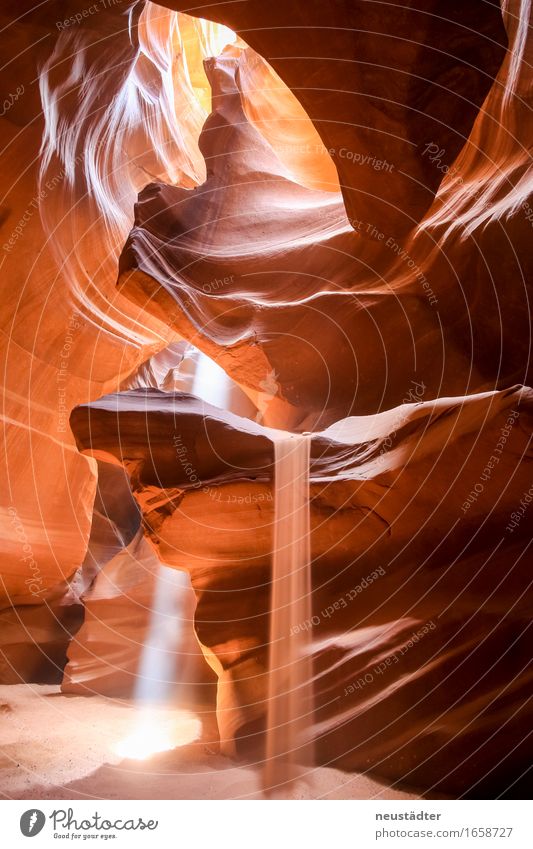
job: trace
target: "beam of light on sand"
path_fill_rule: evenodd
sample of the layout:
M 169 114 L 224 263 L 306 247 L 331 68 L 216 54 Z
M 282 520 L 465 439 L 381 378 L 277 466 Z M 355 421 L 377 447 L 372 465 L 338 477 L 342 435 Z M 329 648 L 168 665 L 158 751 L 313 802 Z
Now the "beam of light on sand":
M 116 744 L 113 751 L 122 758 L 143 760 L 154 754 L 174 749 L 192 743 L 200 737 L 202 728 L 200 720 L 193 714 L 187 711 L 162 711 L 147 709 L 141 711 L 141 715 L 137 720 L 133 733 Z
M 114 752 L 121 757 L 143 760 L 153 754 L 185 745 L 199 738 L 201 731 L 201 722 L 191 714 L 163 709 L 170 704 L 175 676 L 175 664 L 184 622 L 183 599 L 189 582 L 184 573 L 161 566 L 157 577 L 150 624 L 140 663 L 135 694 L 135 700 L 139 707 L 132 733 L 114 747 Z M 195 366 L 192 390 L 194 394 L 208 402 L 223 407 L 228 403 L 231 381 L 221 367 L 198 350 L 195 354 Z
M 154 595 L 151 620 L 141 658 L 135 692 L 135 701 L 138 706 L 131 733 L 113 747 L 115 753 L 125 758 L 143 759 L 155 753 L 172 749 L 194 741 L 201 735 L 201 721 L 190 712 L 170 709 L 172 695 L 176 693 L 175 680 L 176 656 L 179 650 L 184 620 L 184 600 L 188 587 L 188 579 L 184 573 L 161 565 L 158 571 Z

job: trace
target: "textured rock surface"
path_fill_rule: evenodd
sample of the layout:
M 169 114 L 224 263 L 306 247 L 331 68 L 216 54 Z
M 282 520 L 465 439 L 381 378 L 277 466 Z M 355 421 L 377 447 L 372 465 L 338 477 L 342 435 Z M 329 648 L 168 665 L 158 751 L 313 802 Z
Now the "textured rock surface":
M 214 4 L 202 0 L 195 5 L 194 14 L 226 23 L 260 54 L 265 57 L 300 100 L 317 129 L 337 168 L 349 217 L 397 237 L 412 229 L 428 208 L 441 179 L 421 153 L 428 142 L 434 142 L 444 151 L 444 164 L 451 165 L 469 133 L 475 117 L 502 62 L 506 40 L 499 5 L 492 3 L 476 2 L 408 2 L 388 4 L 341 0 L 326 4 L 319 0 L 264 3 L 260 0 Z M 169 0 L 164 5 L 187 11 L 190 7 L 178 0 Z
M 533 410 L 532 391 L 516 388 L 504 392 L 405 405 L 377 416 L 344 420 L 312 439 L 311 508 L 314 604 L 313 623 L 293 623 L 293 628 L 311 628 L 315 663 L 316 712 L 315 726 L 320 762 L 352 769 L 370 768 L 380 775 L 449 792 L 491 793 L 502 790 L 528 763 L 532 753 L 522 739 L 530 714 L 530 648 L 527 641 L 529 571 L 525 555 L 532 535 L 527 521 L 511 527 L 517 492 L 528 492 L 533 462 L 529 448 Z M 226 750 L 248 752 L 261 740 L 268 657 L 269 579 L 273 513 L 269 431 L 185 396 L 174 398 L 152 391 L 108 397 L 73 413 L 72 424 L 81 450 L 107 450 L 129 467 L 147 531 L 162 561 L 189 570 L 198 601 L 195 620 L 198 637 L 219 679 L 218 718 Z
M 85 557 L 96 485 L 95 468 L 77 454 L 67 423 L 71 407 L 115 390 L 152 354 L 176 339 L 168 329 L 115 290 L 118 256 L 133 222 L 133 205 L 139 190 L 154 178 L 191 188 L 205 180 L 206 168 L 197 139 L 210 107 L 210 89 L 201 64 L 204 57 L 215 54 L 236 37 L 221 27 L 169 11 L 154 4 L 132 3 L 106 4 L 91 14 L 79 0 L 50 1 L 44 5 L 4 3 L 1 12 L 1 43 L 6 62 L 1 73 L 4 95 L 0 124 L 5 187 L 0 222 L 2 275 L 8 282 L 2 307 L 3 441 L 2 529 L 0 607 L 35 600 L 26 582 L 34 573 L 20 564 L 21 544 L 30 544 L 44 592 L 70 579 Z M 281 121 L 292 115 L 290 144 L 318 143 L 318 136 L 291 91 L 276 81 L 276 90 L 284 104 Z M 242 85 L 248 108 L 254 113 L 253 90 L 262 80 L 264 99 L 274 73 L 256 56 Z M 323 180 L 331 173 L 330 157 L 321 155 Z M 14 529 L 9 508 L 14 508 L 21 534 Z M 53 497 L 49 490 L 49 480 L 55 480 Z M 295 170 L 310 172 L 297 161 Z
M 172 334 L 117 293 L 114 285 L 118 255 L 133 219 L 133 201 L 149 175 L 191 186 L 205 178 L 205 165 L 196 141 L 209 107 L 209 91 L 201 63 L 202 56 L 219 50 L 219 27 L 181 16 L 151 4 L 102 4 L 93 15 L 83 3 L 50 1 L 44 5 L 5 3 L 0 11 L 2 55 L 7 59 L 0 74 L 4 93 L 0 118 L 4 188 L 0 219 L 0 263 L 6 284 L 2 308 L 0 354 L 3 378 L 0 562 L 0 621 L 5 623 L 2 636 L 3 663 L 0 678 L 41 680 L 46 667 L 56 680 L 65 661 L 66 644 L 80 623 L 79 593 L 88 585 L 78 586 L 80 569 L 94 577 L 108 546 L 116 543 L 113 530 L 97 508 L 96 465 L 78 454 L 67 421 L 72 406 L 116 389 L 151 354 L 171 341 Z M 190 69 L 195 49 L 199 72 L 193 80 L 185 72 L 187 50 Z M 189 119 L 178 124 L 177 116 L 183 114 Z M 133 5 L 136 12 L 126 25 Z
M 209 164 L 207 181 L 194 191 L 154 183 L 143 190 L 136 208 L 136 223 L 121 258 L 120 289 L 219 363 L 237 381 L 255 392 L 270 381 L 273 388 L 264 420 L 277 426 L 310 428 L 328 424 L 354 411 L 366 413 L 400 404 L 412 377 L 423 380 L 430 398 L 444 386 L 452 395 L 462 392 L 471 366 L 464 354 L 456 351 L 453 337 L 445 339 L 438 312 L 424 295 L 424 289 L 396 292 L 391 284 L 385 286 L 381 275 L 395 262 L 395 251 L 367 246 L 349 226 L 340 195 L 309 190 L 295 183 L 258 131 L 247 122 L 235 78 L 245 57 L 228 56 L 208 63 L 207 70 L 214 89 L 215 109 L 205 126 L 199 144 Z M 403 352 L 403 357 L 390 357 L 389 339 Z M 477 381 L 475 368 L 470 381 Z
M 413 236 L 397 239 L 393 227 L 359 222 L 354 232 L 336 194 L 309 190 L 299 185 L 254 126 L 247 122 L 238 80 L 251 62 L 244 52 L 235 58 L 235 47 L 207 68 L 214 90 L 213 111 L 203 130 L 199 145 L 208 163 L 207 182 L 193 192 L 155 182 L 142 190 L 136 209 L 136 223 L 121 258 L 120 291 L 206 352 L 252 393 L 266 384 L 272 387 L 265 422 L 281 427 L 318 428 L 349 414 L 369 414 L 401 404 L 412 379 L 424 382 L 428 398 L 531 383 L 529 340 L 530 259 L 526 247 L 531 230 L 531 184 L 520 128 L 526 125 L 530 107 L 527 71 L 510 57 L 529 50 L 527 16 L 520 23 L 510 9 L 505 17 L 511 48 L 457 161 L 449 168 L 446 149 L 434 138 L 423 147 L 424 166 L 444 184 Z
M 63 582 L 48 590 L 43 590 L 34 566 L 26 587 L 31 596 L 0 611 L 0 683 L 40 682 L 61 682 L 69 645 L 84 621 L 83 595 L 89 588 L 104 565 L 126 547 L 140 527 L 140 512 L 132 496 L 128 480 L 121 465 L 98 462 L 98 482 L 93 508 L 91 530 L 85 558 L 70 580 Z M 102 651 L 102 664 L 107 652 Z
M 32 605 L 7 607 L 0 612 L 0 684 L 19 684 L 23 682 L 46 683 L 61 682 L 66 661 L 67 649 L 72 638 L 83 622 L 83 608 L 77 597 L 63 586 L 59 586 L 57 592 L 58 598 Z
M 7 192 L 2 209 L 2 274 L 8 282 L 3 303 L 2 372 L 4 376 L 2 508 L 14 508 L 22 530 L 18 536 L 8 515 L 3 526 L 0 606 L 32 601 L 25 581 L 32 572 L 20 567 L 22 532 L 36 565 L 42 596 L 66 579 L 70 579 L 83 561 L 87 547 L 96 482 L 94 465 L 79 457 L 68 429 L 68 415 L 72 405 L 116 386 L 119 373 L 129 370 L 139 361 L 138 342 L 126 343 L 127 334 L 135 329 L 127 302 L 114 296 L 109 273 L 93 249 L 102 225 L 79 172 L 73 182 L 67 177 L 74 159 L 81 165 L 80 148 L 71 149 L 65 135 L 49 125 L 49 142 L 57 144 L 57 155 L 51 151 L 47 167 L 38 155 L 47 129 L 39 89 L 39 72 L 54 56 L 55 70 L 42 91 L 47 97 L 47 121 L 57 114 L 53 105 L 60 101 L 64 116 L 74 109 L 83 78 L 102 71 L 113 55 L 126 76 L 136 53 L 123 30 L 123 8 L 105 10 L 87 20 L 82 29 L 59 32 L 56 23 L 80 8 L 52 2 L 35 8 L 33 3 L 2 5 L 2 44 L 11 60 L 4 70 L 4 92 L 14 91 L 15 81 L 23 91 L 1 118 L 3 170 Z M 99 286 L 110 293 L 109 316 L 123 315 L 122 337 L 115 320 L 114 332 L 102 331 L 87 320 Z M 86 274 L 92 277 L 91 284 L 63 262 L 78 242 Z M 125 77 L 120 73 L 108 81 L 110 99 Z M 69 74 L 75 43 L 80 48 L 77 73 Z M 115 45 L 107 51 L 101 42 L 105 32 Z M 76 216 L 63 217 L 76 203 Z
M 2 5 L 2 43 L 8 60 L 0 74 L 7 94 L 0 117 L 5 195 L 1 215 L 3 428 L 0 681 L 57 680 L 70 647 L 65 689 L 123 694 L 131 689 L 160 567 L 138 536 L 139 514 L 119 463 L 125 463 L 142 514 L 145 532 L 163 561 L 190 574 L 197 597 L 196 629 L 209 662 L 219 677 L 218 718 L 226 750 L 242 752 L 261 746 L 267 657 L 272 505 L 272 434 L 258 423 L 296 429 L 321 429 L 355 412 L 346 427 L 315 435 L 311 470 L 315 611 L 311 628 L 315 658 L 319 758 L 448 792 L 498 793 L 518 778 L 531 759 L 525 553 L 531 538 L 530 255 L 533 183 L 526 135 L 531 109 L 531 28 L 527 3 L 201 3 L 195 11 L 228 22 L 253 48 L 219 27 L 148 4 L 112 4 L 90 15 L 78 1 Z M 228 371 L 232 384 L 196 353 L 190 373 L 182 369 L 186 339 Z M 227 414 L 190 397 L 158 390 L 189 390 L 250 419 Z M 147 387 L 76 408 L 73 419 L 79 453 L 67 417 L 72 409 L 104 394 Z

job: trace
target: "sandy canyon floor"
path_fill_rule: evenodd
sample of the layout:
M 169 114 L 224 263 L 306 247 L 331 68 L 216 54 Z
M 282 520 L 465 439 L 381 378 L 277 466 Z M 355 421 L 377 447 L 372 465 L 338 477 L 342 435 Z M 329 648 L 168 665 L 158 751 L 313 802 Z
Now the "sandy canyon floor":
M 132 701 L 111 699 L 100 696 L 86 697 L 61 694 L 58 686 L 22 685 L 0 686 L 0 799 L 262 799 L 259 767 L 239 765 L 219 753 L 215 717 L 212 709 L 199 706 L 176 710 L 163 709 L 152 712 L 153 725 L 172 748 L 154 754 L 142 760 L 126 757 L 123 749 L 133 745 L 140 711 Z M 333 769 L 321 768 L 314 771 L 288 793 L 285 798 L 402 800 L 421 798 L 416 794 L 383 785 L 362 774 L 349 774 Z M 145 730 L 140 736 L 149 745 Z

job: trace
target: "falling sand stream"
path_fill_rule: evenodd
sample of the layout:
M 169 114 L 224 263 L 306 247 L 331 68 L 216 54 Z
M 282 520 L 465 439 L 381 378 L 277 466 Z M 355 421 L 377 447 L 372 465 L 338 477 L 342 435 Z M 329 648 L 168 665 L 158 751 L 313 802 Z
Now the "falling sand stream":
M 271 593 L 269 683 L 267 716 L 266 759 L 263 774 L 263 788 L 270 794 L 281 793 L 312 764 L 313 688 L 309 630 L 297 627 L 311 618 L 311 583 L 309 501 L 309 477 L 310 437 L 306 435 L 288 435 L 275 440 L 275 506 Z

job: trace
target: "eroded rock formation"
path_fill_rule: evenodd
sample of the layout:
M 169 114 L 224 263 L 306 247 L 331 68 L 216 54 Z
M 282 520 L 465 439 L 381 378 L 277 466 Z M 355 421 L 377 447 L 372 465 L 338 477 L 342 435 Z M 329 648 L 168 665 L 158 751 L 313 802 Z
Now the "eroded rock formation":
M 530 448 L 533 402 L 531 391 L 516 387 L 508 391 L 409 404 L 372 417 L 346 419 L 313 437 L 311 471 L 313 619 L 291 627 L 311 629 L 315 668 L 316 712 L 314 730 L 320 762 L 360 770 L 368 768 L 392 779 L 455 793 L 499 792 L 532 756 L 525 742 L 516 750 L 530 715 L 527 629 L 529 572 L 526 553 L 531 539 L 527 522 L 512 526 L 517 491 L 528 492 L 533 464 Z M 81 450 L 109 452 L 130 470 L 134 491 L 142 507 L 145 531 L 162 561 L 188 571 L 198 599 L 195 619 L 197 636 L 219 678 L 218 719 L 226 751 L 249 752 L 260 745 L 265 710 L 273 509 L 271 481 L 273 449 L 269 430 L 206 405 L 191 397 L 140 391 L 111 396 L 74 412 L 71 422 Z
M 425 145 L 434 141 L 442 151 L 443 165 L 450 166 L 463 146 L 478 111 L 503 60 L 506 41 L 501 12 L 497 4 L 449 2 L 442 0 L 421 3 L 416 0 L 392 5 L 343 0 L 333 3 L 309 2 L 226 2 L 222 6 L 201 0 L 195 7 L 194 14 L 227 24 L 267 60 L 298 97 L 318 131 L 337 168 L 349 218 L 367 224 L 398 239 L 413 228 L 427 210 L 442 178 L 423 155 Z M 190 8 L 179 0 L 168 0 L 164 5 L 186 12 Z
M 369 414 L 400 404 L 412 379 L 424 382 L 427 397 L 463 394 L 531 382 L 529 308 L 530 261 L 525 248 L 531 231 L 531 180 L 518 128 L 527 122 L 528 74 L 512 57 L 526 50 L 528 26 L 509 11 L 505 19 L 511 47 L 453 169 L 447 164 L 446 149 L 433 139 L 425 145 L 421 157 L 442 184 L 441 191 L 411 237 L 397 238 L 394 228 L 360 220 L 357 224 L 345 214 L 338 195 L 313 191 L 298 184 L 245 114 L 238 81 L 252 60 L 233 46 L 207 68 L 214 92 L 213 111 L 200 136 L 200 147 L 208 163 L 207 181 L 194 191 L 155 183 L 144 188 L 136 208 L 136 223 L 121 258 L 120 291 L 210 355 L 253 395 L 266 382 L 273 387 L 266 422 L 277 426 L 305 429 L 321 427 L 349 414 Z
M 49 648 L 52 666 L 60 676 L 68 641 L 80 622 L 79 594 L 86 586 L 71 591 L 87 553 L 91 531 L 99 521 L 96 465 L 78 454 L 67 421 L 72 406 L 117 389 L 150 355 L 174 340 L 167 327 L 145 315 L 114 289 L 118 256 L 133 219 L 133 201 L 149 175 L 191 186 L 205 178 L 205 165 L 196 141 L 209 107 L 209 92 L 200 60 L 228 42 L 223 28 L 176 14 L 153 4 L 130 3 L 95 6 L 51 1 L 45 5 L 7 3 L 2 6 L 3 90 L 5 94 L 0 118 L 4 188 L 0 221 L 1 265 L 6 286 L 2 312 L 3 436 L 0 616 L 4 617 L 2 681 L 14 664 L 23 679 L 39 676 Z M 77 612 L 64 612 L 73 603 Z
M 311 474 L 314 610 L 311 622 L 292 624 L 312 631 L 316 700 L 315 731 L 319 760 L 451 793 L 498 794 L 514 785 L 530 762 L 526 628 L 530 614 L 526 552 L 531 536 L 525 498 L 531 494 L 531 389 L 530 346 L 531 169 L 526 134 L 531 107 L 529 6 L 525 3 L 354 3 L 250 3 L 201 4 L 193 11 L 232 27 L 235 32 L 146 3 L 110 4 L 93 16 L 77 2 L 3 6 L 9 60 L 2 73 L 8 95 L 0 119 L 7 192 L 1 218 L 5 291 L 3 348 L 5 448 L 0 606 L 2 681 L 58 680 L 68 651 L 65 691 L 131 694 L 161 563 L 189 572 L 196 595 L 195 632 L 218 679 L 218 722 L 226 752 L 261 751 L 267 666 L 273 502 L 271 426 L 314 431 Z M 231 376 L 212 406 L 199 400 L 200 350 Z M 180 367 L 192 342 L 196 349 L 190 373 Z M 220 373 L 208 366 L 203 383 L 220 382 Z
M 440 316 L 421 285 L 418 292 L 412 284 L 400 293 L 382 281 L 382 273 L 395 262 L 396 252 L 366 246 L 349 225 L 340 195 L 310 190 L 296 184 L 257 130 L 246 121 L 236 80 L 240 64 L 249 60 L 241 58 L 226 57 L 208 63 L 207 70 L 214 89 L 215 110 L 205 125 L 199 144 L 209 165 L 207 181 L 194 191 L 154 183 L 143 190 L 136 208 L 136 223 L 121 258 L 120 290 L 205 352 L 253 394 L 270 378 L 273 388 L 266 421 L 280 426 L 305 429 L 332 422 L 352 412 L 368 413 L 400 403 L 413 376 L 423 381 L 432 398 L 444 385 L 451 394 L 462 393 L 471 364 L 452 342 L 446 346 Z M 392 339 L 404 356 L 390 356 Z M 382 271 L 373 274 L 372 264 Z

